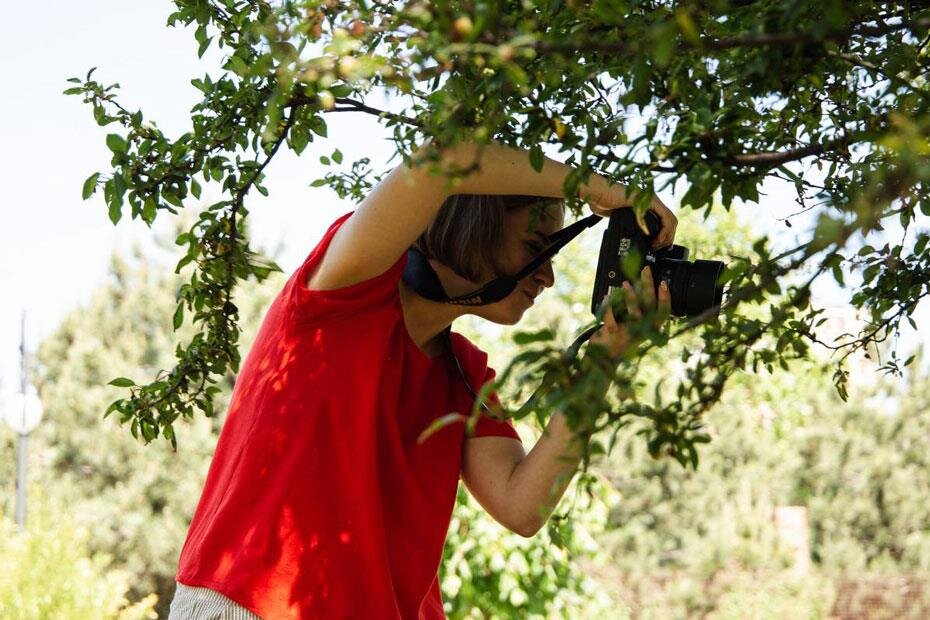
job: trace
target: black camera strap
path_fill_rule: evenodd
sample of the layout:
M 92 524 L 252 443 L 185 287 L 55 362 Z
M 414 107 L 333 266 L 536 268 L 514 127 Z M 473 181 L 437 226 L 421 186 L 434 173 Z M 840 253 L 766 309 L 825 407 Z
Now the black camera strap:
M 499 276 L 484 286 L 467 294 L 450 298 L 446 293 L 437 275 L 423 253 L 416 248 L 410 248 L 402 278 L 405 283 L 418 294 L 426 299 L 453 304 L 475 306 L 495 303 L 507 297 L 514 289 L 519 281 L 532 273 L 561 250 L 568 243 L 580 234 L 583 230 L 596 224 L 602 219 L 598 214 L 592 214 L 550 235 L 547 247 L 516 274 Z

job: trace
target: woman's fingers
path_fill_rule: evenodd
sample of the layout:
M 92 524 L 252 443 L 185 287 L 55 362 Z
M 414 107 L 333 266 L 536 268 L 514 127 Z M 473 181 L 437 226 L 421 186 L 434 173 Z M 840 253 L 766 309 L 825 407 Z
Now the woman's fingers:
M 652 275 L 652 271 L 650 267 L 646 265 L 641 272 L 640 278 L 641 280 L 643 307 L 646 309 L 651 309 L 655 307 L 656 301 L 654 281 Z
M 642 311 L 640 307 L 639 301 L 632 285 L 626 280 L 622 285 L 625 302 L 630 316 L 638 320 L 642 318 Z
M 661 229 L 653 243 L 653 248 L 659 248 L 666 247 L 673 244 L 678 221 L 674 213 L 657 198 L 654 198 L 650 208 L 660 218 L 661 224 Z
M 656 317 L 655 328 L 658 329 L 664 324 L 671 314 L 671 300 L 670 291 L 668 285 L 668 281 L 663 279 L 660 284 L 659 288 L 657 313 Z
M 617 326 L 617 322 L 611 305 L 610 294 L 604 296 L 602 303 L 604 328 L 608 331 L 615 331 Z
M 671 313 L 671 299 L 667 281 L 663 280 L 658 288 L 658 295 L 656 295 L 651 269 L 648 265 L 642 270 L 639 283 L 635 287 L 628 281 L 623 283 L 621 291 L 624 298 L 629 317 L 634 320 L 641 320 L 646 313 L 651 319 L 656 330 L 660 328 Z M 609 295 L 604 297 L 603 327 L 591 337 L 591 342 L 606 346 L 611 357 L 615 358 L 632 345 L 627 327 L 623 322 L 618 322 L 610 305 Z
M 624 291 L 627 296 L 627 303 L 631 310 L 631 315 L 637 319 L 641 319 L 644 313 L 649 313 L 653 318 L 654 328 L 659 329 L 671 314 L 671 297 L 667 280 L 662 280 L 659 285 L 657 295 L 651 267 L 647 266 L 642 270 L 640 278 L 639 295 L 635 295 L 635 289 L 628 283 L 624 283 Z
M 628 281 L 622 284 L 623 293 L 630 316 L 638 320 L 642 318 L 645 312 L 649 312 L 656 308 L 656 300 L 655 287 L 651 268 L 647 265 L 641 272 L 639 285 L 635 287 Z
M 604 324 L 590 339 L 591 343 L 597 344 L 605 347 L 610 358 L 615 359 L 625 351 L 629 346 L 629 336 L 624 325 L 616 320 L 614 315 L 609 296 L 605 296 L 603 303 L 604 311 L 603 315 Z

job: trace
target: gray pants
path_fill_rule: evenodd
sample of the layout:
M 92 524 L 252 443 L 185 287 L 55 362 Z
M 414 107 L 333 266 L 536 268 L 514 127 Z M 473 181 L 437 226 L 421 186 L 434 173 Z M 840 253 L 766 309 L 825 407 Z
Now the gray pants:
M 207 588 L 189 586 L 176 582 L 177 588 L 170 607 L 168 620 L 261 620 L 260 617 L 218 592 Z

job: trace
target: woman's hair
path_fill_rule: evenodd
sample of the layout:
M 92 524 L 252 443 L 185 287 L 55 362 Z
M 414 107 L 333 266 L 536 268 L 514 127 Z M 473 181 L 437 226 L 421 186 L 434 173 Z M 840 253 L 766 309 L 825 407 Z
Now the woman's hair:
M 427 228 L 415 242 L 414 246 L 429 258 L 436 259 L 464 278 L 477 282 L 487 265 L 499 274 L 499 253 L 504 244 L 504 217 L 506 212 L 523 207 L 539 207 L 541 213 L 547 213 L 550 206 L 564 207 L 562 198 L 520 195 L 455 194 L 447 198 Z

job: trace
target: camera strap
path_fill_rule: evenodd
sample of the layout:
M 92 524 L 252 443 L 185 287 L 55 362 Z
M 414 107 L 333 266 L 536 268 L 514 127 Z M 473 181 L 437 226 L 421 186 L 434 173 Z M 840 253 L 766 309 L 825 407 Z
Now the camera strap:
M 557 253 L 584 230 L 597 224 L 602 218 L 596 214 L 592 214 L 548 236 L 549 243 L 546 248 L 516 274 L 500 276 L 482 287 L 466 295 L 449 298 L 445 291 L 437 274 L 430 264 L 425 254 L 415 247 L 409 249 L 402 277 L 405 283 L 418 294 L 426 299 L 453 304 L 484 305 L 499 301 L 507 297 L 514 289 L 519 281 L 532 273 Z M 447 354 L 452 358 L 457 371 L 469 393 L 477 400 L 478 396 L 469 382 L 459 361 L 452 348 L 450 325 L 443 332 L 441 337 Z M 480 405 L 487 415 L 491 413 L 485 402 Z M 593 329 L 585 334 L 584 341 L 591 336 Z M 578 347 L 583 340 L 579 339 L 574 346 Z
M 535 271 L 584 230 L 598 223 L 603 218 L 596 214 L 592 214 L 548 236 L 549 245 L 525 266 L 514 275 L 501 275 L 484 286 L 467 294 L 450 298 L 444 290 L 440 281 L 425 255 L 418 248 L 409 248 L 406 265 L 402 276 L 405 283 L 419 295 L 429 300 L 454 304 L 475 306 L 495 303 L 507 297 L 514 289 L 519 281 Z

